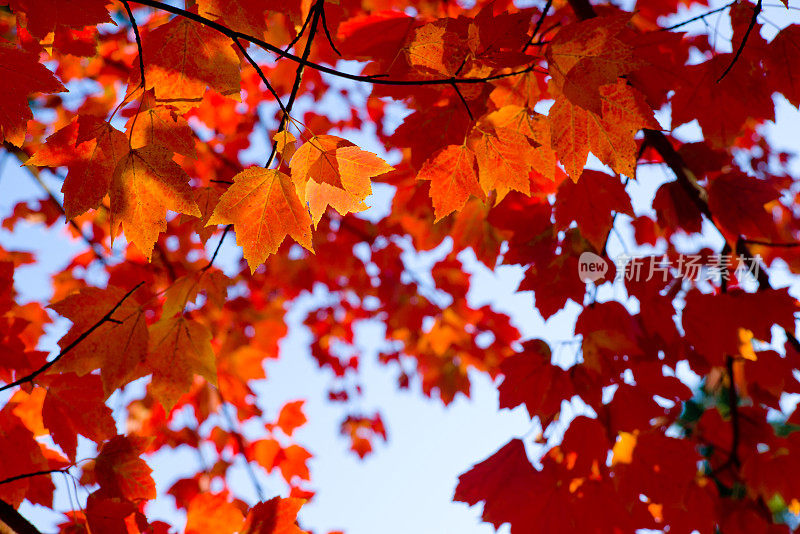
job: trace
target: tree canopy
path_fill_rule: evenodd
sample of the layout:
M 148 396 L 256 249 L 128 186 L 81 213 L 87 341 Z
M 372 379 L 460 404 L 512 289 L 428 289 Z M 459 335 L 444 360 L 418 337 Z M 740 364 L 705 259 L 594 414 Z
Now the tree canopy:
M 716 534 L 789 532 L 800 516 L 800 415 L 790 394 L 800 394 L 792 273 L 800 269 L 800 217 L 796 158 L 765 132 L 779 105 L 800 106 L 800 25 L 775 23 L 793 9 L 789 2 L 664 0 L 595 2 L 587 0 L 441 2 L 429 0 L 0 0 L 0 135 L 3 163 L 21 165 L 42 190 L 1 217 L 7 231 L 29 224 L 61 227 L 82 249 L 53 275 L 50 301 L 28 303 L 19 295 L 19 272 L 44 260 L 26 250 L 0 250 L 0 524 L 20 534 L 40 532 L 18 509 L 24 501 L 53 509 L 54 477 L 66 474 L 89 493 L 59 526 L 61 533 L 167 533 L 175 526 L 147 517 L 147 503 L 168 499 L 186 513 L 185 533 L 299 534 L 298 513 L 315 492 L 307 449 L 292 436 L 307 420 L 302 399 L 263 414 L 252 385 L 265 379 L 264 360 L 291 357 L 278 351 L 298 299 L 321 288 L 325 294 L 304 317 L 314 362 L 330 376 L 326 398 L 342 406 L 341 432 L 362 459 L 388 436 L 382 414 L 358 409 L 360 355 L 353 345 L 355 328 L 364 321 L 381 322 L 386 345 L 378 360 L 396 373 L 398 385 L 447 404 L 470 391 L 470 376 L 481 373 L 496 381 L 500 410 L 524 407 L 537 431 L 512 440 L 459 476 L 453 499 L 482 507 L 482 519 L 513 534 L 666 532 Z M 530 292 L 541 318 L 574 315 L 572 340 L 525 339 L 506 313 L 470 302 L 466 249 L 490 271 L 514 265 L 524 274 L 518 292 Z M 181 446 L 214 451 L 216 459 L 157 494 L 148 459 L 153 453 Z M 245 462 L 261 501 L 247 503 L 228 477 L 234 457 Z M 428 273 L 406 264 L 404 252 L 445 250 Z M 263 472 L 280 472 L 289 490 L 270 499 L 257 480 Z M 54 351 L 43 351 L 44 335 L 59 316 L 71 324 Z M 136 382 L 142 395 L 116 407 L 109 397 Z M 219 267 L 222 250 L 242 255 L 233 272 Z M 386 215 L 366 211 L 380 195 L 389 200 Z M 243 424 L 262 428 L 259 438 L 246 437 Z

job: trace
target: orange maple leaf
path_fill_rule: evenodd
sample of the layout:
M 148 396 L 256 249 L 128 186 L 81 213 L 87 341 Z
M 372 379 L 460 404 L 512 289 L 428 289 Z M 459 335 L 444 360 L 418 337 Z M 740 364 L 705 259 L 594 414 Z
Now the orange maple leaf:
M 604 163 L 620 174 L 633 178 L 635 174 L 637 148 L 634 138 L 635 133 L 642 128 L 660 129 L 649 107 L 640 93 L 621 80 L 614 84 L 601 87 L 602 116 L 574 104 L 563 96 L 558 98 L 549 113 L 552 146 L 571 178 L 577 182 L 585 165 L 590 151 Z
M 313 223 L 318 224 L 328 204 L 341 214 L 366 210 L 367 206 L 362 202 L 372 193 L 371 178 L 391 171 L 394 169 L 375 154 L 362 150 L 346 140 L 332 135 L 324 135 L 313 138 L 301 146 L 292 157 L 291 164 L 292 175 L 299 197 L 309 204 Z
M 150 340 L 148 356 L 146 360 L 146 369 L 152 372 L 152 381 L 150 385 L 150 391 L 168 413 L 183 394 L 189 391 L 193 383 L 195 374 L 202 376 L 215 386 L 217 382 L 216 360 L 211 343 L 212 335 L 207 326 L 181 315 L 162 319 L 149 327 Z
M 449 145 L 426 162 L 417 176 L 417 180 L 427 180 L 431 182 L 430 193 L 437 222 L 454 211 L 460 211 L 471 195 L 485 200 L 485 195 L 479 184 L 477 171 L 475 154 L 470 149 L 463 145 Z
M 268 256 L 276 252 L 287 235 L 307 249 L 313 251 L 311 239 L 311 220 L 306 209 L 298 198 L 292 179 L 281 171 L 256 167 L 251 167 L 234 176 L 234 182 L 221 198 L 207 224 L 234 224 L 237 244 L 243 248 L 244 256 L 250 266 L 252 272 L 265 261 Z
M 487 194 L 492 190 L 497 190 L 497 202 L 501 200 L 512 190 L 518 191 L 526 195 L 530 195 L 530 173 L 533 167 L 533 152 L 535 145 L 524 135 L 510 128 L 501 127 L 493 128 L 484 128 L 478 125 L 469 138 L 468 145 L 476 154 L 478 169 L 479 180 L 481 187 Z
M 53 372 L 73 372 L 81 376 L 100 368 L 106 398 L 118 388 L 143 375 L 140 365 L 146 357 L 148 334 L 143 310 L 133 296 L 122 302 L 108 321 L 99 326 L 52 367 Z M 50 306 L 55 311 L 73 322 L 73 326 L 59 342 L 62 348 L 69 346 L 99 321 L 123 299 L 125 292 L 121 289 L 111 286 L 105 289 L 87 287 Z
M 101 489 L 108 495 L 122 498 L 132 501 L 150 500 L 156 498 L 156 489 L 155 484 L 151 476 L 152 470 L 140 456 L 146 445 L 147 439 L 133 436 L 116 436 L 102 445 L 94 463 L 94 475 Z
M 118 164 L 113 175 L 110 191 L 112 236 L 117 233 L 120 226 L 124 228 L 126 238 L 131 242 L 149 259 L 160 232 L 166 231 L 166 212 L 169 210 L 198 217 L 202 215 L 196 203 L 188 182 L 188 177 L 181 167 L 172 160 L 173 153 L 164 147 L 157 145 L 150 145 L 140 149 L 132 149 Z
M 182 110 L 196 106 L 200 101 L 208 86 L 223 95 L 237 95 L 240 91 L 240 61 L 229 38 L 212 29 L 184 18 L 178 17 L 152 31 L 144 41 L 144 60 L 147 89 L 154 89 L 157 101 L 166 101 Z M 138 82 L 139 73 L 135 71 L 133 82 Z
M 50 431 L 52 439 L 66 454 L 71 461 L 76 461 L 77 435 L 80 434 L 96 442 L 101 442 L 116 436 L 116 427 L 111 410 L 104 404 L 106 396 L 103 390 L 101 378 L 96 375 L 86 375 L 80 378 L 73 374 L 59 374 L 47 380 L 47 391 L 41 411 L 44 424 Z
M 276 497 L 267 501 L 259 503 L 252 507 L 247 516 L 241 534 L 308 534 L 296 525 L 296 515 L 304 503 L 304 499 L 294 498 L 284 498 Z

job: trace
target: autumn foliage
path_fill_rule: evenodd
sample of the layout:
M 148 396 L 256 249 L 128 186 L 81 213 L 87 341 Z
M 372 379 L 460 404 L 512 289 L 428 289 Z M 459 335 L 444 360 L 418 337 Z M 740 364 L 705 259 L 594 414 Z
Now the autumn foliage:
M 702 0 L 641 0 L 631 10 L 588 0 L 547 0 L 522 8 L 509 1 L 349 0 L 0 0 L 0 134 L 4 156 L 41 184 L 41 196 L 17 205 L 1 224 L 11 232 L 21 224 L 56 226 L 84 249 L 52 277 L 52 300 L 24 303 L 15 290 L 15 274 L 42 260 L 23 250 L 0 250 L 0 524 L 20 534 L 40 531 L 17 510 L 24 501 L 53 508 L 54 478 L 67 474 L 89 494 L 75 510 L 64 510 L 61 533 L 167 533 L 173 526 L 146 516 L 148 502 L 173 498 L 189 534 L 302 534 L 301 506 L 315 495 L 308 452 L 293 434 L 307 422 L 302 399 L 264 416 L 252 388 L 288 331 L 285 317 L 302 296 L 324 287 L 325 295 L 305 317 L 312 357 L 331 378 L 327 399 L 344 407 L 340 430 L 360 458 L 386 439 L 391 422 L 358 407 L 359 354 L 352 347 L 359 322 L 381 321 L 387 345 L 379 360 L 397 373 L 398 387 L 414 389 L 445 404 L 470 393 L 470 377 L 481 372 L 496 381 L 500 409 L 526 409 L 536 432 L 526 430 L 460 475 L 453 500 L 482 507 L 482 520 L 513 533 L 633 533 L 639 529 L 708 534 L 788 533 L 800 515 L 800 416 L 788 394 L 799 394 L 800 342 L 794 333 L 798 302 L 772 270 L 799 271 L 796 160 L 764 132 L 780 101 L 800 106 L 800 25 L 764 23 L 789 11 L 788 1 L 770 5 L 743 0 L 713 6 Z M 506 313 L 470 304 L 465 249 L 489 271 L 515 265 L 524 275 L 518 292 L 531 292 L 541 318 L 574 315 L 574 340 L 524 339 Z M 216 459 L 159 494 L 148 461 L 153 453 L 181 446 L 214 451 Z M 228 478 L 233 457 L 248 466 L 261 502 L 246 502 Z M 427 274 L 406 266 L 403 252 L 446 250 Z M 291 490 L 270 499 L 256 483 L 260 472 L 278 472 Z M 44 352 L 42 337 L 57 316 L 71 324 L 54 351 Z M 587 256 L 607 265 L 606 277 L 588 281 L 578 274 Z M 135 381 L 142 394 L 118 407 L 108 399 Z M 623 251 L 641 261 L 641 275 L 630 275 L 614 258 Z M 380 195 L 392 197 L 387 216 L 365 212 Z M 698 258 L 707 278 L 686 276 L 686 255 Z M 219 266 L 225 254 L 240 258 L 233 271 Z M 245 437 L 244 424 L 264 430 L 257 439 Z M 683 32 L 694 22 L 706 22 L 706 31 Z M 729 42 L 717 35 L 714 24 L 730 29 Z

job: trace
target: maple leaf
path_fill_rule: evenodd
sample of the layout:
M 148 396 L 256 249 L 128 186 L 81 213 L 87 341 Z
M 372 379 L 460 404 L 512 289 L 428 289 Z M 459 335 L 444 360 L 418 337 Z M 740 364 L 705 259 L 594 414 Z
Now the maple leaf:
M 313 251 L 311 239 L 311 218 L 298 197 L 292 179 L 281 171 L 256 167 L 252 167 L 241 172 L 234 177 L 234 182 L 222 196 L 207 224 L 234 224 L 237 244 L 243 248 L 245 258 L 248 262 L 252 272 L 272 254 L 276 253 L 287 235 L 307 249 Z
M 16 146 L 22 146 L 27 128 L 27 121 L 34 118 L 28 103 L 29 96 L 36 92 L 51 93 L 66 91 L 64 87 L 46 67 L 38 62 L 38 57 L 34 54 L 22 51 L 8 43 L 0 42 L 0 71 L 3 75 L 4 82 L 0 88 L 0 143 L 4 140 Z
M 725 355 L 738 354 L 740 346 L 739 328 L 751 330 L 756 339 L 771 340 L 771 328 L 774 323 L 789 329 L 794 328 L 794 314 L 798 309 L 797 301 L 791 297 L 786 289 L 761 291 L 757 293 L 746 293 L 742 291 L 736 291 L 720 294 L 702 294 L 696 291 L 690 292 L 686 298 L 686 305 L 682 314 L 682 323 L 685 330 L 687 341 L 713 365 L 723 365 Z
M 300 400 L 287 403 L 281 408 L 275 425 L 281 429 L 287 436 L 291 436 L 295 429 L 303 425 L 307 422 L 307 419 L 303 412 L 303 405 L 305 401 Z
M 15 12 L 21 12 L 25 14 L 25 27 L 33 35 L 40 39 L 60 26 L 79 29 L 91 25 L 112 21 L 105 6 L 107 2 L 103 0 L 4 0 L 1 4 L 7 4 Z
M 156 498 L 156 489 L 155 484 L 151 476 L 152 470 L 145 461 L 140 458 L 140 454 L 145 447 L 146 440 L 132 436 L 115 436 L 100 447 L 99 453 L 94 462 L 94 475 L 101 489 L 111 496 L 121 497 L 131 501 L 150 500 Z
M 623 13 L 615 16 L 601 17 L 564 26 L 551 40 L 545 52 L 553 82 L 560 88 L 565 97 L 573 103 L 599 115 L 603 113 L 600 91 L 601 86 L 615 83 L 617 78 L 635 69 L 638 64 L 632 48 L 624 42 L 617 38 L 630 20 L 630 14 Z
M 124 134 L 105 122 L 91 116 L 80 116 L 68 125 L 48 137 L 45 144 L 25 164 L 52 167 L 67 166 L 68 172 L 61 189 L 64 196 L 64 208 L 66 219 L 72 219 L 91 209 L 97 209 L 109 191 L 111 184 L 111 178 L 118 163 L 129 150 L 129 144 Z
M 196 373 L 215 386 L 217 382 L 216 359 L 210 342 L 212 335 L 207 326 L 182 316 L 163 318 L 149 327 L 150 342 L 149 347 L 149 354 L 146 360 L 146 369 L 152 372 L 151 392 L 168 413 L 183 394 L 189 391 Z
M 290 161 L 296 150 L 296 144 L 295 146 L 296 139 L 288 130 L 284 129 L 273 135 L 273 140 L 276 144 L 276 150 L 284 161 Z
M 49 478 L 43 481 L 35 481 L 23 478 L 15 481 L 7 479 L 23 474 L 50 469 L 50 463 L 45 455 L 45 450 L 39 446 L 32 431 L 25 426 L 19 417 L 12 413 L 7 404 L 0 413 L 0 443 L 2 443 L 2 453 L 5 459 L 0 465 L 0 480 L 8 481 L 0 487 L 0 498 L 14 506 L 18 506 L 24 498 L 48 506 L 52 506 L 52 497 L 54 486 Z M 52 466 L 59 469 L 64 464 Z
M 195 141 L 193 132 L 187 121 L 173 110 L 164 106 L 151 106 L 130 118 L 127 124 L 128 136 L 130 140 L 130 148 L 136 149 L 155 144 L 159 144 L 176 153 L 192 158 L 196 157 Z
M 586 290 L 586 284 L 577 276 L 579 265 L 579 256 L 588 246 L 578 232 L 568 230 L 562 245 L 562 254 L 556 255 L 550 251 L 545 255 L 540 257 L 531 265 L 519 287 L 519 291 L 534 290 L 536 308 L 542 316 L 546 320 L 564 307 L 568 300 L 581 303 Z
M 709 207 L 720 224 L 735 237 L 741 236 L 756 238 L 776 239 L 778 234 L 772 214 L 766 209 L 765 205 L 780 198 L 781 194 L 772 185 L 767 182 L 750 177 L 739 171 L 733 171 L 717 177 L 712 181 L 708 192 L 709 198 Z
M 200 14 L 213 19 L 217 19 L 231 29 L 258 38 L 263 38 L 267 28 L 267 22 L 265 14 L 265 9 L 272 6 L 260 0 L 198 0 L 197 5 Z
M 148 334 L 143 310 L 133 296 L 122 301 L 125 293 L 122 289 L 111 286 L 105 289 L 87 287 L 72 295 L 51 305 L 52 309 L 73 322 L 73 327 L 58 341 L 62 349 L 71 345 L 99 321 L 121 301 L 109 320 L 99 326 L 52 367 L 53 372 L 73 372 L 81 376 L 100 368 L 104 392 L 106 397 L 131 381 L 142 376 L 140 366 L 146 357 Z
M 296 515 L 304 503 L 304 499 L 275 497 L 267 501 L 259 503 L 252 507 L 248 513 L 241 534 L 308 534 L 296 525 Z
M 106 398 L 100 376 L 88 375 L 81 377 L 69 374 L 60 374 L 49 379 L 47 383 L 47 392 L 41 411 L 44 425 L 49 429 L 54 442 L 61 447 L 71 461 L 76 461 L 77 435 L 80 434 L 96 442 L 102 442 L 116 436 L 116 426 L 111 411 L 104 403 Z
M 696 205 L 692 202 L 685 189 L 678 182 L 674 181 L 666 183 L 659 187 L 652 204 L 654 210 L 656 210 L 659 225 L 664 228 L 671 228 L 680 229 L 687 233 L 700 232 L 702 228 L 702 215 Z
M 479 184 L 478 179 L 475 154 L 465 146 L 450 145 L 439 152 L 431 159 L 427 161 L 418 174 L 417 179 L 431 181 L 430 195 L 433 201 L 436 222 L 453 212 L 461 210 L 468 199 L 471 195 L 483 199 L 485 195 Z
M 584 170 L 578 182 L 564 181 L 559 188 L 554 210 L 556 226 L 560 230 L 566 228 L 571 221 L 576 221 L 582 234 L 598 252 L 603 250 L 614 220 L 612 212 L 624 213 L 633 217 L 633 211 L 629 197 L 619 179 L 598 171 Z
M 221 534 L 232 534 L 240 529 L 244 520 L 244 514 L 235 504 L 230 502 L 225 492 L 220 493 L 201 493 L 194 497 L 188 504 L 185 534 L 199 534 L 203 532 L 217 532 Z
M 147 89 L 154 89 L 156 100 L 166 102 L 181 109 L 197 106 L 208 86 L 223 95 L 237 95 L 240 91 L 240 62 L 228 38 L 210 28 L 181 17 L 178 17 L 149 33 L 145 40 L 143 52 Z M 134 70 L 133 83 L 140 82 L 138 72 Z
M 316 226 L 320 220 L 328 204 L 342 214 L 367 209 L 362 201 L 372 193 L 371 178 L 394 170 L 387 163 L 376 155 L 362 150 L 346 140 L 332 135 L 314 137 L 300 147 L 293 156 L 290 165 L 298 196 L 309 205 L 312 219 Z
M 464 59 L 465 53 L 461 38 L 456 32 L 448 30 L 448 25 L 453 25 L 454 21 L 450 19 L 442 19 L 422 25 L 411 32 L 404 50 L 407 55 L 409 64 L 425 71 L 435 72 L 450 76 L 454 75 Z
M 562 401 L 571 399 L 574 389 L 567 373 L 559 367 L 551 363 L 551 350 L 543 340 L 532 340 L 524 343 L 523 352 L 513 355 L 502 362 L 500 369 L 505 378 L 498 388 L 499 394 L 499 407 L 504 408 L 513 408 L 524 403 L 530 416 L 540 418 L 542 426 L 546 427 L 560 411 Z
M 672 113 L 673 127 L 697 119 L 705 137 L 714 148 L 725 148 L 734 144 L 747 120 L 751 118 L 762 120 L 774 120 L 774 111 L 769 86 L 766 82 L 764 73 L 753 66 L 751 62 L 743 60 L 737 63 L 724 78 L 719 78 L 732 62 L 732 54 L 719 54 L 703 63 L 686 67 L 682 86 L 677 87 L 672 100 Z
M 800 73 L 794 67 L 798 52 L 795 44 L 800 36 L 800 25 L 791 24 L 781 29 L 769 44 L 768 52 L 765 58 L 767 66 L 767 73 L 770 83 L 795 106 L 800 105 Z
M 613 85 L 605 85 L 600 88 L 600 96 L 602 104 L 602 116 L 571 103 L 567 98 L 559 97 L 549 112 L 552 146 L 570 176 L 574 181 L 578 180 L 586 163 L 589 151 L 614 170 L 631 178 L 635 177 L 637 147 L 634 138 L 635 133 L 642 128 L 660 129 L 654 118 L 653 113 L 639 92 L 628 86 L 622 80 Z
M 482 515 L 483 520 L 492 523 L 496 528 L 509 521 L 512 525 L 523 520 L 528 504 L 537 497 L 532 493 L 535 470 L 528 460 L 523 441 L 514 438 L 491 456 L 460 476 L 453 500 L 473 505 L 481 501 L 485 502 Z
M 200 217 L 201 213 L 194 200 L 185 171 L 171 159 L 174 153 L 158 145 L 152 145 L 139 149 L 133 149 L 119 161 L 113 175 L 110 190 L 112 235 L 118 232 L 120 225 L 124 228 L 126 238 L 131 242 L 149 259 L 160 232 L 165 231 L 167 227 L 165 218 L 168 210 Z
M 230 279 L 220 272 L 203 270 L 177 279 L 167 290 L 164 295 L 165 299 L 162 309 L 162 317 L 171 317 L 183 312 L 188 303 L 195 303 L 200 293 L 204 293 L 207 299 L 220 309 L 224 304 L 227 294 L 227 288 L 231 283 Z
M 89 531 L 94 534 L 109 534 L 113 533 L 140 534 L 146 525 L 146 520 L 134 502 L 118 496 L 111 496 L 101 489 L 90 494 L 87 499 L 85 514 L 85 526 L 81 524 L 82 532 Z
M 533 151 L 534 145 L 523 135 L 509 128 L 495 128 L 491 130 L 485 130 L 477 126 L 470 138 L 469 145 L 475 153 L 477 161 L 480 186 L 487 194 L 492 190 L 497 190 L 497 201 L 501 200 L 513 189 L 526 195 L 530 195 L 530 182 L 529 175 L 533 166 Z

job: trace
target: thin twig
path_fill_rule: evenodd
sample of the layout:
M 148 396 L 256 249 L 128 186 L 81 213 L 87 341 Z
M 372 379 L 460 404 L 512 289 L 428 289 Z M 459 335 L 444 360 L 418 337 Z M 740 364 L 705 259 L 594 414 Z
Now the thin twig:
M 757 21 L 757 18 L 762 8 L 762 0 L 758 0 L 756 5 L 753 10 L 753 14 L 749 24 L 741 42 L 730 64 L 716 81 L 718 83 L 729 73 L 741 55 L 745 47 L 747 41 Z
M 313 12 L 309 12 L 308 16 L 306 17 L 300 30 L 294 39 L 284 48 L 284 52 L 288 52 L 300 39 L 305 32 L 306 28 L 313 16 Z M 276 58 L 276 62 L 283 58 L 284 56 L 280 56 Z
M 473 115 L 465 98 L 458 87 L 454 82 L 452 86 L 454 90 L 460 99 L 465 108 L 470 120 L 474 120 Z
M 144 98 L 147 87 L 146 88 L 145 69 L 143 55 L 143 48 L 139 29 L 131 9 L 127 0 L 121 0 L 124 6 L 133 29 L 139 57 L 140 81 L 140 85 L 142 89 L 142 94 L 137 111 L 133 118 L 129 131 L 129 145 L 132 149 L 133 133 L 135 126 Z
M 277 131 L 280 132 L 284 130 L 288 121 L 301 84 L 303 72 L 308 60 L 313 42 L 324 6 L 324 0 L 318 0 L 312 9 L 312 16 L 309 28 L 307 40 L 298 65 L 290 95 L 283 113 L 281 121 Z M 277 154 L 277 141 L 273 141 L 271 152 L 265 167 L 269 168 Z
M 532 44 L 534 39 L 540 30 L 549 11 L 552 5 L 552 0 L 547 0 L 547 1 L 537 22 L 534 28 L 530 38 L 523 48 L 522 50 L 523 54 Z
M 284 115 L 288 115 L 288 111 L 284 106 L 279 96 L 267 79 L 261 68 L 243 46 L 238 38 L 232 39 L 240 51 L 256 71 L 262 81 L 278 103 L 278 104 Z
M 114 306 L 114 307 L 92 326 L 72 342 L 61 350 L 55 357 L 36 370 L 27 375 L 1 387 L 0 392 L 4 391 L 28 382 L 32 383 L 35 378 L 46 371 L 89 336 L 98 328 L 111 319 L 111 317 L 124 302 L 129 297 L 140 287 L 144 284 L 143 280 L 127 292 Z
M 736 3 L 737 0 L 735 0 L 725 5 L 706 12 L 704 13 L 668 27 L 662 28 L 658 31 L 670 31 L 689 24 L 698 20 L 703 20 L 707 17 L 711 15 L 725 10 L 729 8 Z
M 57 469 L 45 470 L 22 474 L 10 477 L 0 480 L 0 485 L 10 483 L 19 480 L 36 476 L 51 474 L 56 473 L 69 473 L 69 468 L 64 469 Z
M 222 245 L 228 233 L 232 230 L 233 226 L 232 224 L 227 224 L 222 235 L 209 262 L 206 266 L 201 269 L 201 271 L 206 271 L 212 267 L 220 251 Z
M 328 28 L 325 14 L 324 5 L 320 8 L 321 14 L 321 19 L 324 32 L 326 36 L 328 42 L 333 50 L 337 55 L 341 56 L 341 54 L 335 45 L 332 38 Z
M 237 423 L 227 409 L 228 405 L 223 396 L 219 388 L 215 388 L 221 403 L 220 409 L 231 434 L 237 443 L 240 454 L 244 461 L 246 470 L 249 476 L 260 501 L 264 501 L 265 493 L 261 484 L 257 477 L 247 453 L 247 446 L 245 439 L 240 430 Z
M 753 245 L 771 247 L 780 247 L 789 248 L 796 247 L 800 246 L 800 242 L 773 242 L 751 239 L 742 239 L 741 241 L 744 243 Z
M 124 6 L 133 29 L 139 56 L 139 65 L 141 80 L 141 84 L 143 88 L 146 88 L 145 73 L 145 69 L 143 57 L 143 48 L 139 29 L 131 9 L 127 0 L 121 0 Z

